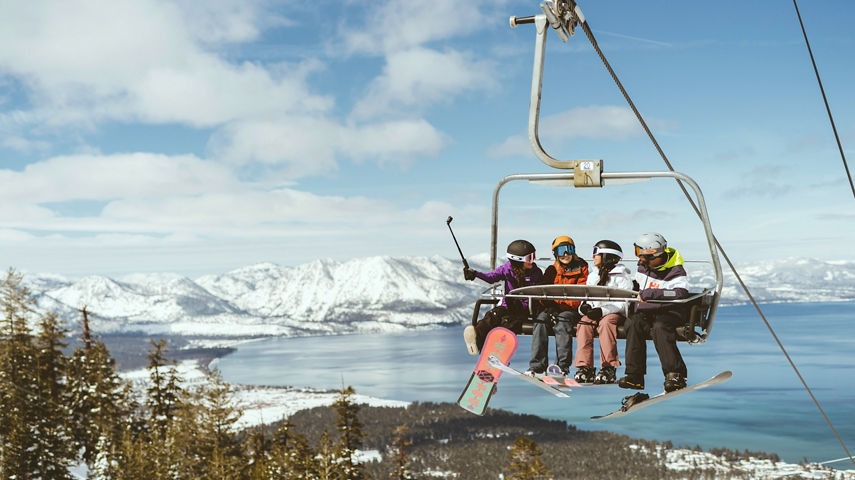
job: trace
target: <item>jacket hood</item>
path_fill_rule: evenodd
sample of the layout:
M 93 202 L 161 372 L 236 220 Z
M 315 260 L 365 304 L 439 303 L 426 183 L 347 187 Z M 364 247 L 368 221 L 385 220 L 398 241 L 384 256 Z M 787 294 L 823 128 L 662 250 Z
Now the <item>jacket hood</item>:
M 622 273 L 631 274 L 631 272 L 627 266 L 626 266 L 622 263 L 618 263 L 611 269 L 609 273 L 612 274 L 620 274 Z
M 681 255 L 677 249 L 666 247 L 665 252 L 669 257 L 668 261 L 661 266 L 656 268 L 657 271 L 662 271 L 675 266 L 679 265 L 683 265 L 684 261 Z

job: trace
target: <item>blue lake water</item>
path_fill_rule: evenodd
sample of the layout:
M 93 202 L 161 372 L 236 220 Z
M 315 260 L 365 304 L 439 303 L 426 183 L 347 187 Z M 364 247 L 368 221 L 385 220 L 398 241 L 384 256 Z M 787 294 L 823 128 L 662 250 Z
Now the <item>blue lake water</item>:
M 821 461 L 845 457 L 845 452 L 753 307 L 738 306 L 719 309 L 710 340 L 702 345 L 679 344 L 688 367 L 690 384 L 701 381 L 723 370 L 733 370 L 733 378 L 724 384 L 681 396 L 618 419 L 592 422 L 588 417 L 607 413 L 619 407 L 621 398 L 631 392 L 612 387 L 574 389 L 570 399 L 557 398 L 521 380 L 505 375 L 489 406 L 564 420 L 582 429 L 612 431 L 640 438 L 670 440 L 677 446 L 725 447 L 778 453 L 786 462 Z M 360 393 L 390 399 L 413 401 L 455 402 L 468 379 L 476 359 L 466 354 L 460 327 L 427 331 L 387 334 L 265 339 L 241 345 L 236 352 L 219 360 L 218 365 L 226 381 L 260 385 L 286 385 L 333 389 L 350 384 Z M 838 303 L 762 305 L 765 314 L 850 452 L 855 453 L 855 302 Z M 661 393 L 662 375 L 654 347 L 648 344 L 647 393 Z M 511 365 L 523 370 L 528 366 L 531 337 L 523 337 Z M 837 468 L 853 468 L 852 463 L 842 462 L 831 465 Z M 623 341 L 619 341 L 619 351 L 623 360 Z

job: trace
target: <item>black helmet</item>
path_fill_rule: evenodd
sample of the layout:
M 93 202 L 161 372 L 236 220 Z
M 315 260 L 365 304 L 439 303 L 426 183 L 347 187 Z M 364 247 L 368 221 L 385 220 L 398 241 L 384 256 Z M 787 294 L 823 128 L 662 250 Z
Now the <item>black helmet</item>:
M 507 258 L 513 261 L 523 262 L 528 261 L 530 262 L 534 260 L 535 254 L 535 246 L 526 240 L 519 239 L 510 243 L 507 248 Z
M 616 242 L 609 240 L 601 240 L 596 243 L 593 250 L 593 255 L 602 255 L 602 261 L 604 266 L 613 266 L 621 260 L 623 255 L 621 247 Z

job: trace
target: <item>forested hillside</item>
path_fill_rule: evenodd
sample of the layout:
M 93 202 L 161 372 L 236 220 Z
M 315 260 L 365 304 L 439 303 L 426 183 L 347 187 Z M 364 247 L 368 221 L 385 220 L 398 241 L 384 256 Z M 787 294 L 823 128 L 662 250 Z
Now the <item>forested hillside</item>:
M 361 407 L 359 414 L 365 435 L 363 448 L 377 450 L 383 454 L 383 462 L 366 464 L 365 468 L 372 478 L 389 478 L 396 466 L 390 446 L 394 444 L 396 429 L 405 426 L 408 432 L 407 437 L 412 444 L 407 449 L 411 471 L 424 475 L 432 471 L 440 478 L 455 478 L 471 480 L 496 479 L 511 462 L 509 456 L 517 439 L 522 437 L 532 439 L 543 453 L 540 458 L 555 479 L 627 478 L 650 479 L 704 478 L 704 471 L 708 479 L 710 471 L 700 466 L 693 472 L 668 470 L 662 457 L 654 453 L 658 447 L 671 448 L 671 444 L 635 439 L 623 435 L 599 431 L 582 431 L 564 422 L 490 409 L 484 416 L 476 416 L 451 403 L 415 403 L 406 408 Z M 295 425 L 294 430 L 305 436 L 310 443 L 318 443 L 325 428 L 335 421 L 335 411 L 322 407 L 296 413 L 290 420 Z M 732 459 L 754 457 L 778 461 L 777 455 L 754 452 L 741 452 L 719 449 L 714 452 Z M 752 478 L 743 472 L 718 473 L 717 478 Z

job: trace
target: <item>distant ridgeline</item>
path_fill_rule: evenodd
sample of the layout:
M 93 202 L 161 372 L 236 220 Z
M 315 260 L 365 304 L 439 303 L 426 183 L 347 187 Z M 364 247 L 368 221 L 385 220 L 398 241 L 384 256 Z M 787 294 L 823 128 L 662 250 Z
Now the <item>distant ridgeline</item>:
M 367 257 L 344 262 L 320 260 L 294 267 L 284 267 L 267 263 L 248 266 L 224 274 L 204 276 L 194 280 L 174 274 L 137 274 L 116 279 L 100 276 L 90 276 L 72 281 L 56 275 L 25 274 L 24 281 L 36 298 L 39 311 L 55 311 L 67 322 L 76 322 L 84 304 L 92 314 L 92 328 L 102 334 L 138 331 L 155 334 L 239 337 L 270 335 L 295 335 L 390 331 L 460 324 L 468 321 L 474 301 L 486 286 L 481 282 L 464 282 L 459 260 L 435 257 Z M 760 302 L 829 302 L 855 299 L 855 262 L 825 262 L 808 259 L 788 259 L 739 265 L 740 275 Z M 725 267 L 725 285 L 722 297 L 723 306 L 744 303 L 746 298 Z M 698 287 L 713 285 L 711 270 L 707 265 L 690 263 L 686 266 L 693 284 Z M 486 270 L 484 255 L 471 259 L 474 268 Z

